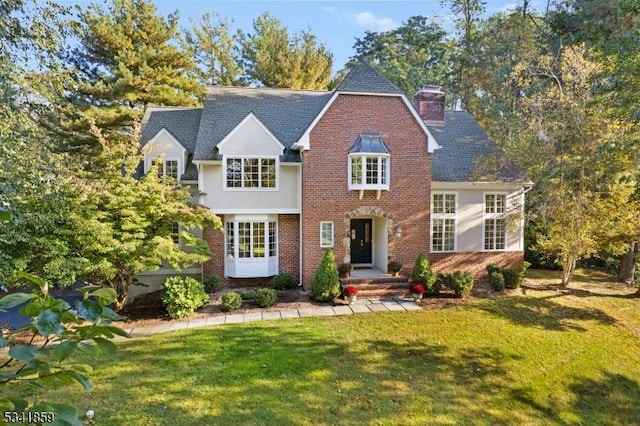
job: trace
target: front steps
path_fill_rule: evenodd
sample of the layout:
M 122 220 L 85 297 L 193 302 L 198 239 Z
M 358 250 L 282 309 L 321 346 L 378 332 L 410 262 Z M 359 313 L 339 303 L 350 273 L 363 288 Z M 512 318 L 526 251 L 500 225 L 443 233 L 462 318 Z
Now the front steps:
M 354 285 L 358 290 L 357 297 L 370 298 L 395 297 L 402 297 L 409 294 L 409 279 L 403 276 L 393 277 L 389 275 L 381 274 L 380 276 L 370 277 L 362 277 L 352 276 L 348 278 L 341 278 L 340 282 L 343 288 L 349 285 Z

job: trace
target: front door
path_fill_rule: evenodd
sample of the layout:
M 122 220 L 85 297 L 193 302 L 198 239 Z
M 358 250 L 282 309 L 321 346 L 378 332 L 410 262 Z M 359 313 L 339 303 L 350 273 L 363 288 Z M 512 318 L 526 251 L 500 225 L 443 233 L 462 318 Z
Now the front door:
M 350 246 L 351 250 L 351 264 L 372 264 L 372 219 L 351 219 L 351 242 Z

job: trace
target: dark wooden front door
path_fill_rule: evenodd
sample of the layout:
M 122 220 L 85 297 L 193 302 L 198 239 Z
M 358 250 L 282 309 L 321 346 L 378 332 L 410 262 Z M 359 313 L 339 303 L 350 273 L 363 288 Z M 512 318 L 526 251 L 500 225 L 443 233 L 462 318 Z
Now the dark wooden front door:
M 351 242 L 350 246 L 351 250 L 351 264 L 368 264 L 372 263 L 372 219 L 351 219 Z

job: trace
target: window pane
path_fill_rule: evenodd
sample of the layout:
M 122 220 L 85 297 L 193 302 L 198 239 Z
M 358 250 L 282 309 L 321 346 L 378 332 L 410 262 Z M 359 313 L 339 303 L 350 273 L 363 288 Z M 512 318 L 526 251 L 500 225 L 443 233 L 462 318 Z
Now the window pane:
M 244 164 L 244 187 L 259 187 L 259 159 L 255 158 L 243 158 Z
M 228 158 L 226 163 L 227 167 L 227 181 L 226 186 L 229 188 L 238 188 L 242 186 L 242 163 L 241 159 L 233 158 Z
M 173 222 L 171 225 L 171 237 L 174 243 L 178 244 L 179 242 L 179 232 L 180 230 L 179 225 L 177 222 Z
M 443 251 L 443 219 L 433 219 L 432 240 L 432 247 L 433 251 Z
M 387 169 L 387 158 L 385 157 L 381 157 L 380 160 L 380 168 L 381 184 L 386 185 L 388 184 Z
M 247 222 L 239 222 L 238 225 L 238 254 L 239 258 L 247 258 L 251 257 L 251 223 Z
M 433 194 L 433 199 L 432 212 L 435 214 L 442 214 L 444 211 L 444 194 Z
M 494 219 L 486 219 L 485 221 L 484 250 L 493 250 L 494 246 L 495 226 Z
M 451 214 L 455 214 L 455 194 L 444 194 L 444 213 Z
M 506 195 L 504 194 L 499 194 L 495 196 L 496 198 L 496 210 L 495 208 L 496 213 L 505 213 L 506 199 Z
M 261 187 L 266 188 L 274 188 L 276 185 L 276 170 L 275 159 L 261 159 Z
M 378 184 L 378 157 L 366 157 L 366 184 Z
M 253 258 L 261 258 L 265 257 L 265 223 L 261 222 L 254 222 L 253 225 Z
M 485 197 L 485 213 L 495 213 L 495 195 L 493 194 L 487 194 Z
M 178 178 L 178 161 L 176 160 L 168 160 L 164 162 L 165 170 L 165 176 L 171 177 L 177 180 Z
M 153 164 L 156 165 L 157 165 L 157 177 L 159 178 L 163 178 L 164 174 L 164 166 L 162 161 L 160 160 L 162 159 L 155 159 L 157 160 L 153 160 Z
M 454 251 L 455 233 L 455 223 L 454 219 L 445 219 L 444 222 L 443 248 L 443 251 Z
M 506 241 L 506 219 L 502 218 L 498 218 L 500 219 L 496 219 L 495 228 L 496 228 L 495 247 L 496 250 L 504 250 Z
M 276 226 L 276 222 L 269 222 L 269 257 L 276 257 L 277 255 L 277 243 Z
M 321 225 L 321 247 L 333 247 L 333 222 L 322 222 Z
M 362 184 L 362 157 L 351 157 L 351 184 Z
M 229 259 L 234 257 L 234 245 L 235 247 L 234 238 L 234 226 L 233 222 L 227 222 L 226 224 L 225 222 L 226 234 L 226 255 Z

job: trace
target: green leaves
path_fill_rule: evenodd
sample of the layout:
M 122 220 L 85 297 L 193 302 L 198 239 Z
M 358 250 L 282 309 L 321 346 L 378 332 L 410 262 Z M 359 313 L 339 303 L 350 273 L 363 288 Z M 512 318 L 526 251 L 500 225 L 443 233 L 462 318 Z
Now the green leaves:
M 39 334 L 43 336 L 48 336 L 52 334 L 58 335 L 62 333 L 65 329 L 61 323 L 61 313 L 48 309 L 38 315 L 35 319 L 34 324 Z
M 5 311 L 9 309 L 20 305 L 30 300 L 35 296 L 34 294 L 20 293 L 13 293 L 0 298 L 0 311 Z
M 31 362 L 36 356 L 39 350 L 34 346 L 22 344 L 18 344 L 10 348 L 8 355 L 12 358 L 23 363 L 27 364 Z

